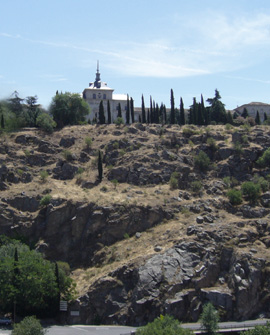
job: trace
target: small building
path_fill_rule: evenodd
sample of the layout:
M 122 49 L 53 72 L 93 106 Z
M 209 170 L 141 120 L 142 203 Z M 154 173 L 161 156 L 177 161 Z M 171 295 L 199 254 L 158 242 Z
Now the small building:
M 256 117 L 257 110 L 259 113 L 261 121 L 262 119 L 263 121 L 264 114 L 265 112 L 267 116 L 270 116 L 270 104 L 259 102 L 250 102 L 252 103 L 245 104 L 234 109 L 234 113 L 235 112 L 240 115 L 243 113 L 244 109 L 246 109 L 249 115 L 250 116 L 254 118 Z
M 99 106 L 101 101 L 103 101 L 103 104 L 105 115 L 106 122 L 108 117 L 107 111 L 108 101 L 110 105 L 111 117 L 113 123 L 117 118 L 119 105 L 120 103 L 121 109 L 122 117 L 125 123 L 126 121 L 126 115 L 128 98 L 130 102 L 130 97 L 126 94 L 115 94 L 113 89 L 108 86 L 106 82 L 101 81 L 99 69 L 99 61 L 97 64 L 97 69 L 95 81 L 90 83 L 88 88 L 85 88 L 83 92 L 83 97 L 90 107 L 91 111 L 87 118 L 87 119 L 92 121 L 95 117 L 98 121 Z M 134 116 L 136 122 L 139 120 L 139 116 L 136 112 Z

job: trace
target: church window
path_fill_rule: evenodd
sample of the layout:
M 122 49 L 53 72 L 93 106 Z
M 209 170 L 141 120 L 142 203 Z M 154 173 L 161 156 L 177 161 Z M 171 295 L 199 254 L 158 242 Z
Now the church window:
M 93 94 L 93 99 L 96 99 L 96 94 Z
M 103 94 L 103 98 L 105 101 L 106 97 L 106 94 Z

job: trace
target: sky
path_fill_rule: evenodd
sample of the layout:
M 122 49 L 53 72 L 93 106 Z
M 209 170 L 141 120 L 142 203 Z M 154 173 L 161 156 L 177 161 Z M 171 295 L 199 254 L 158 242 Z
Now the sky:
M 187 109 L 195 97 L 199 102 L 201 93 L 205 99 L 214 97 L 215 89 L 219 90 L 223 102 L 227 109 L 233 109 L 243 104 L 255 101 L 259 102 L 270 103 L 270 0 L 264 0 L 104 0 L 100 1 L 86 0 L 0 0 L 0 99 L 9 98 L 16 89 L 21 98 L 37 95 L 39 103 L 47 108 L 57 90 L 64 92 L 80 93 L 94 81 L 98 60 L 102 80 L 118 94 L 129 94 L 134 100 L 135 107 L 140 107 L 142 93 L 148 107 L 150 94 L 157 104 L 163 103 L 170 107 L 170 90 L 174 90 L 175 106 L 179 106 L 181 96 Z

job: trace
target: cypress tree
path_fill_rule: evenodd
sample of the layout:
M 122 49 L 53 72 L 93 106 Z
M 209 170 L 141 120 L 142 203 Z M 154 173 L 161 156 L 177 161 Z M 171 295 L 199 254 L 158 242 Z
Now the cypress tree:
M 1 128 L 4 129 L 5 127 L 5 123 L 3 113 L 1 116 Z
M 155 111 L 155 121 L 158 125 L 160 122 L 159 117 L 160 111 L 159 110 L 159 106 L 160 105 L 156 104 Z
M 131 118 L 131 123 L 134 123 L 135 122 L 134 113 L 134 101 L 132 97 L 130 100 L 130 104 Z
M 103 171 L 102 156 L 101 152 L 99 149 L 98 164 L 98 174 L 99 182 L 101 182 L 103 177 Z
M 130 122 L 130 106 L 129 95 L 127 95 L 127 103 L 126 118 L 126 124 L 129 124 Z
M 122 117 L 121 104 L 119 103 L 117 108 L 118 112 L 117 117 L 123 118 Z
M 174 98 L 174 94 L 172 88 L 171 90 L 171 100 L 170 98 L 171 104 L 170 120 L 171 125 L 172 124 L 175 124 L 175 109 Z
M 247 118 L 249 116 L 248 112 L 246 108 L 245 107 L 241 115 L 243 118 Z
M 105 124 L 105 118 L 104 109 L 103 102 L 101 99 L 99 106 L 99 123 L 101 124 Z
M 141 115 L 139 115 L 139 123 L 142 123 Z
M 111 116 L 110 102 L 111 101 L 107 100 L 107 114 L 108 118 L 107 116 L 108 122 L 108 124 L 111 124 L 112 123 Z
M 166 105 L 163 106 L 164 120 L 165 125 L 167 122 L 167 116 L 166 109 Z
M 204 124 L 204 120 L 202 106 L 200 102 L 197 106 L 198 114 L 198 118 L 197 123 L 198 125 L 202 125 Z
M 142 123 L 146 123 L 146 114 L 144 101 L 144 97 L 142 94 Z
M 184 106 L 183 101 L 181 96 L 180 101 L 180 123 L 181 125 L 185 125 L 185 117 Z
M 153 123 L 153 111 L 152 102 L 152 98 L 150 95 L 150 112 L 149 119 L 149 123 Z
M 147 122 L 149 125 L 150 121 L 150 112 L 148 108 L 147 113 Z
M 227 116 L 227 123 L 232 124 L 233 124 L 233 118 L 231 112 L 232 111 L 228 111 Z
M 257 125 L 261 125 L 261 121 L 260 116 L 258 110 L 257 110 L 256 114 L 255 121 Z
M 206 108 L 205 108 L 203 95 L 201 93 L 201 109 L 204 122 L 205 125 L 208 125 L 209 123 L 209 118 Z
M 267 121 L 268 118 L 266 112 L 264 112 L 264 121 Z

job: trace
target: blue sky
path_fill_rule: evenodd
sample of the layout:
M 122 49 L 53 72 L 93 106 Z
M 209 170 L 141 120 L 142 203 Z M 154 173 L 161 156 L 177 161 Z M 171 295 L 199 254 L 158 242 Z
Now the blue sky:
M 205 99 L 213 97 L 216 87 L 220 92 L 222 100 L 228 110 L 252 101 L 270 103 L 270 2 L 266 0 L 177 0 L 101 0 L 14 0 L 10 1 L 0 0 L 1 9 L 0 32 L 0 99 L 9 97 L 16 89 L 22 97 L 37 95 L 41 104 L 47 107 L 57 90 L 81 93 L 95 78 L 97 59 L 100 64 L 101 79 L 114 89 L 116 93 L 128 93 L 135 101 L 135 106 L 141 106 L 142 93 L 148 106 L 150 94 L 157 103 L 163 102 L 170 107 L 170 89 L 174 90 L 175 103 L 178 107 L 181 96 L 187 109 L 192 103 L 193 96 L 199 99 L 202 93 Z

